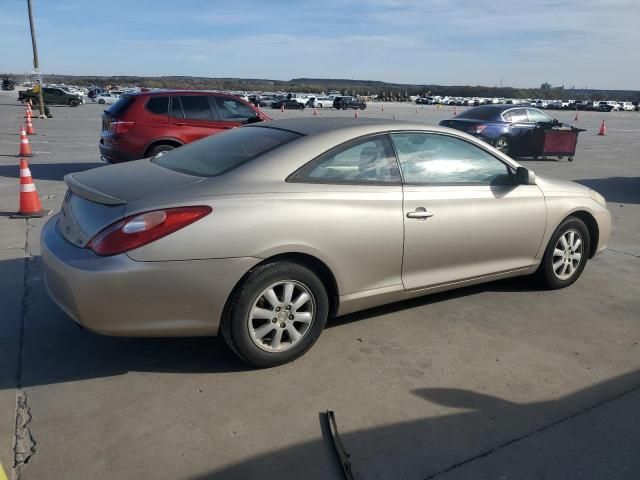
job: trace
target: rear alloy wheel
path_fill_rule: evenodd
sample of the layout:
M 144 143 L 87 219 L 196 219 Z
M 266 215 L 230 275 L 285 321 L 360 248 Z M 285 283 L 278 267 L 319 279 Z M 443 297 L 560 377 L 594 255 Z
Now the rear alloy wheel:
M 221 329 L 226 342 L 238 356 L 251 365 L 258 367 L 272 367 L 292 361 L 304 354 L 316 342 L 324 327 L 328 313 L 328 298 L 323 284 L 314 273 L 302 265 L 291 262 L 279 262 L 260 266 L 254 269 L 233 295 L 225 311 Z
M 99 99 L 98 102 L 100 104 L 105 104 L 105 100 L 103 99 Z
M 503 153 L 509 155 L 511 146 L 509 137 L 508 137 L 504 135 L 502 136 L 501 136 L 496 140 L 494 145 L 496 149 L 497 149 Z
M 549 242 L 540 267 L 539 272 L 544 282 L 549 288 L 556 289 L 567 287 L 576 281 L 585 267 L 590 250 L 590 239 L 588 230 L 583 221 L 575 217 L 568 217 L 561 224 L 554 233 Z
M 150 150 L 147 156 L 149 158 L 157 156 L 164 153 L 172 150 L 176 148 L 175 146 L 166 144 L 162 144 L 164 145 L 160 145 L 156 146 Z
M 77 107 L 79 104 L 80 103 L 76 100 L 70 100 L 69 102 L 69 106 L 73 107 Z

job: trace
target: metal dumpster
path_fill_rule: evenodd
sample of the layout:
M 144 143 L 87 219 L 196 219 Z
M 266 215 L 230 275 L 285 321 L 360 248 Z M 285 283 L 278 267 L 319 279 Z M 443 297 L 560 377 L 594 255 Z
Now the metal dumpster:
M 576 149 L 578 134 L 585 129 L 581 129 L 556 123 L 540 123 L 534 129 L 532 143 L 532 153 L 534 160 L 540 158 L 556 157 L 560 159 L 567 157 L 568 161 L 573 161 Z

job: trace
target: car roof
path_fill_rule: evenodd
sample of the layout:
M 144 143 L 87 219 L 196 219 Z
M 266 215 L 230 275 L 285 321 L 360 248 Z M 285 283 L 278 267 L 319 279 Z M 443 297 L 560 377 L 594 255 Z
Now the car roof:
M 423 129 L 427 126 L 430 130 L 437 131 L 444 131 L 445 129 L 417 122 L 399 121 L 376 118 L 315 117 L 310 117 L 306 118 L 294 118 L 274 120 L 253 124 L 249 127 L 268 128 L 275 128 L 289 131 L 303 135 L 313 135 L 326 132 L 357 127 L 372 127 L 371 130 L 376 130 L 376 127 L 381 130 L 396 130 L 409 129 L 419 127 Z

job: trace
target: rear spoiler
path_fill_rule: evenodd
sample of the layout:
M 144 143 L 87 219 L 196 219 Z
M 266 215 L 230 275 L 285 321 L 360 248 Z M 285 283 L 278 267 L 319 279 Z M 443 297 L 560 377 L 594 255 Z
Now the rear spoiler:
M 80 182 L 74 177 L 77 173 L 71 173 L 64 176 L 64 181 L 72 192 L 90 201 L 97 203 L 108 205 L 119 205 L 126 204 L 126 201 L 110 195 L 98 191 Z

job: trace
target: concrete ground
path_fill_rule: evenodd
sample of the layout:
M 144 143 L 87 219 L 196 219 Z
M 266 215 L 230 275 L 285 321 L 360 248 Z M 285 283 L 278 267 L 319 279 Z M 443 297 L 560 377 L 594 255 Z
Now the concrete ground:
M 582 113 L 578 125 L 588 130 L 581 134 L 575 162 L 522 161 L 539 174 L 580 181 L 606 195 L 615 221 L 609 250 L 589 263 L 576 285 L 561 291 L 541 291 L 528 278 L 502 281 L 395 304 L 332 320 L 314 348 L 293 364 L 268 370 L 248 370 L 218 338 L 182 339 L 133 339 L 104 337 L 77 328 L 49 299 L 43 287 L 38 234 L 45 219 L 24 221 L 7 218 L 18 203 L 18 124 L 23 111 L 10 91 L 0 96 L 0 404 L 0 460 L 10 476 L 26 480 L 48 478 L 81 479 L 142 478 L 165 479 L 339 479 L 341 474 L 320 414 L 333 409 L 357 479 L 557 479 L 634 479 L 640 476 L 640 124 L 640 113 Z M 44 207 L 58 210 L 64 194 L 63 174 L 100 166 L 97 151 L 101 107 L 89 104 L 77 108 L 53 107 L 54 119 L 35 121 L 31 167 Z M 450 108 L 373 104 L 360 115 L 417 120 L 433 124 L 453 114 Z M 274 117 L 312 115 L 306 112 L 267 112 Z M 601 119 L 607 119 L 608 136 L 596 136 Z M 561 120 L 572 120 L 575 112 L 553 112 Z M 354 115 L 350 112 L 321 111 L 320 115 Z

